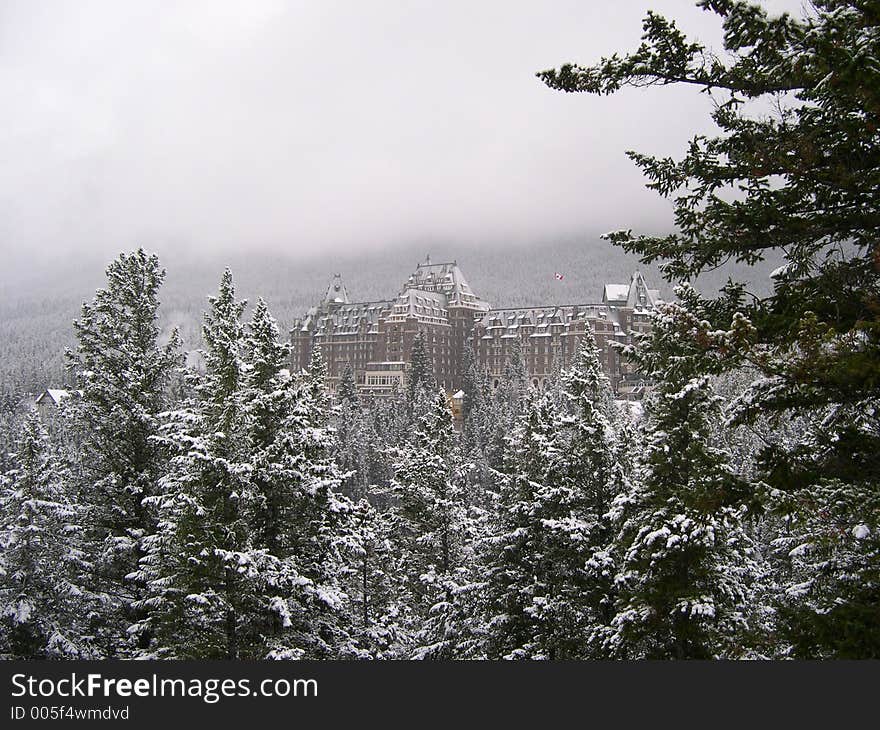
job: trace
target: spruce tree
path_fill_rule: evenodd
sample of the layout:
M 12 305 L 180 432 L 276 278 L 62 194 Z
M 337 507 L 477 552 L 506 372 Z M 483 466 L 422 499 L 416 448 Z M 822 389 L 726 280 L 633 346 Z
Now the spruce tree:
M 578 349 L 569 367 L 561 372 L 560 392 L 565 402 L 565 412 L 557 429 L 564 440 L 563 457 L 556 470 L 579 496 L 584 532 L 580 547 L 586 556 L 587 573 L 584 579 L 583 607 L 592 630 L 589 649 L 585 649 L 585 655 L 602 656 L 603 652 L 592 639 L 609 625 L 613 615 L 614 589 L 614 566 L 609 550 L 612 534 L 612 525 L 608 513 L 613 500 L 625 484 L 625 464 L 617 463 L 614 458 L 621 456 L 613 424 L 614 410 L 610 385 L 600 363 L 599 352 L 591 329 L 587 327 L 579 342 Z M 552 400 L 554 396 L 551 390 L 547 397 Z
M 308 389 L 308 400 L 314 407 L 313 414 L 323 419 L 329 418 L 330 412 L 330 402 L 327 393 L 327 383 L 328 371 L 321 347 L 316 344 L 311 351 L 309 363 L 306 369 L 306 381 Z M 315 424 L 326 425 L 326 421 L 320 421 Z
M 89 616 L 97 605 L 89 595 L 85 557 L 82 548 L 82 512 L 71 500 L 64 482 L 69 476 L 50 451 L 48 437 L 37 412 L 33 411 L 24 419 L 12 458 L 12 467 L 0 476 L 0 646 L 0 653 L 7 658 L 26 659 L 69 658 L 92 658 L 96 653 L 90 635 Z
M 206 373 L 195 377 L 195 397 L 185 408 L 169 415 L 160 440 L 173 454 L 158 496 L 146 500 L 158 513 L 159 531 L 146 539 L 147 552 L 137 576 L 148 585 L 148 595 L 141 605 L 150 615 L 133 629 L 148 629 L 154 638 L 150 655 L 173 658 L 258 658 L 263 653 L 259 633 L 262 613 L 260 585 L 263 555 L 251 550 L 246 506 L 251 497 L 247 426 L 243 420 L 240 393 L 244 375 L 243 328 L 240 319 L 246 303 L 236 300 L 232 275 L 227 269 L 222 276 L 218 295 L 209 298 L 211 306 L 203 327 Z
M 474 349 L 468 344 L 464 349 L 461 362 L 462 388 L 464 395 L 462 411 L 462 421 L 467 424 L 471 415 L 484 407 L 484 390 L 485 376 L 481 375 Z
M 279 329 L 264 300 L 259 299 L 253 313 L 244 342 L 241 394 L 242 421 L 246 423 L 248 431 L 248 453 L 245 458 L 250 460 L 253 504 L 249 505 L 253 544 L 277 554 L 285 527 L 285 491 L 274 469 L 275 463 L 273 447 L 293 406 L 294 395 L 291 391 L 294 381 L 283 369 L 289 355 L 289 345 L 279 341 Z
M 255 451 L 253 475 L 260 474 L 275 505 L 273 539 L 271 543 L 257 545 L 270 559 L 266 582 L 273 619 L 273 630 L 268 638 L 268 656 L 272 658 L 349 658 L 357 653 L 349 629 L 345 606 L 343 545 L 351 541 L 352 504 L 339 492 L 343 476 L 334 458 L 334 443 L 322 361 L 315 357 L 307 375 L 293 379 L 286 401 L 286 414 L 272 442 L 262 451 Z
M 781 422 L 830 417 L 829 428 L 814 430 L 817 438 L 798 443 L 771 442 L 759 457 L 760 479 L 771 487 L 764 502 L 784 521 L 799 525 L 806 552 L 816 557 L 826 580 L 792 582 L 783 618 L 802 656 L 880 656 L 874 628 L 879 605 L 876 564 L 869 541 L 855 537 L 878 523 L 876 488 L 880 465 L 880 433 L 876 421 L 880 382 L 880 270 L 876 265 L 877 180 L 880 167 L 880 23 L 874 4 L 853 0 L 816 0 L 798 18 L 788 13 L 772 17 L 758 4 L 733 0 L 701 0 L 698 7 L 718 15 L 723 25 L 725 58 L 688 39 L 671 21 L 651 12 L 644 21 L 642 43 L 634 53 L 608 57 L 589 67 L 568 65 L 538 74 L 552 89 L 599 94 L 613 93 L 625 86 L 691 84 L 712 94 L 718 136 L 695 136 L 681 160 L 628 153 L 649 178 L 649 187 L 673 201 L 677 231 L 663 236 L 635 235 L 627 229 L 609 235 L 610 240 L 648 262 L 659 261 L 669 280 L 689 280 L 730 260 L 752 264 L 767 257 L 782 256 L 784 264 L 774 272 L 772 295 L 747 297 L 745 284 L 732 281 L 713 301 L 691 302 L 693 311 L 709 325 L 683 334 L 682 346 L 700 348 L 728 369 L 749 363 L 759 374 L 738 400 L 730 423 L 756 423 L 775 413 Z M 811 514 L 849 514 L 836 541 L 813 524 Z M 730 329 L 737 316 L 750 323 L 747 337 L 734 341 L 711 333 Z M 870 414 L 867 421 L 848 422 L 857 414 Z
M 385 659 L 405 657 L 412 640 L 408 628 L 412 626 L 412 619 L 406 602 L 401 580 L 406 568 L 404 557 L 396 550 L 393 532 L 394 521 L 392 512 L 379 512 L 365 497 L 354 504 L 351 515 L 351 528 L 344 543 L 344 550 L 348 560 L 346 575 L 346 592 L 348 596 L 349 623 L 356 657 L 368 659 Z
M 589 476 L 575 469 L 568 457 L 573 447 L 570 417 L 564 414 L 549 393 L 530 392 L 524 410 L 509 437 L 503 468 L 498 474 L 497 523 L 484 544 L 483 559 L 486 582 L 483 620 L 487 655 L 491 658 L 524 659 L 574 659 L 590 657 L 588 643 L 590 629 L 602 591 L 596 591 L 587 564 L 594 554 L 593 542 L 599 539 L 595 511 L 596 489 Z
M 139 249 L 131 254 L 122 254 L 106 268 L 107 287 L 98 290 L 92 302 L 83 304 L 81 317 L 74 324 L 79 346 L 66 356 L 82 395 L 66 410 L 81 439 L 76 472 L 82 476 L 78 497 L 88 512 L 88 541 L 93 551 L 91 584 L 94 591 L 103 596 L 102 625 L 97 628 L 107 656 L 125 656 L 135 649 L 131 643 L 146 644 L 148 637 L 126 632 L 136 614 L 131 605 L 142 597 L 142 587 L 128 579 L 143 552 L 142 540 L 156 529 L 154 519 L 142 502 L 153 494 L 168 461 L 161 446 L 154 439 L 159 430 L 159 415 L 170 406 L 170 384 L 182 362 L 176 330 L 166 345 L 159 345 L 159 290 L 165 275 L 156 256 Z
M 445 393 L 441 389 L 431 394 L 425 391 L 417 392 L 417 400 L 414 406 L 414 425 L 410 438 L 398 451 L 390 490 L 395 500 L 394 508 L 397 525 L 397 543 L 406 565 L 406 589 L 409 594 L 414 618 L 423 623 L 416 637 L 416 655 L 422 657 L 443 657 L 453 650 L 446 635 L 446 610 L 452 605 L 451 582 L 453 574 L 462 565 L 466 542 L 466 505 L 460 475 L 451 410 Z
M 613 655 L 628 658 L 702 659 L 743 656 L 742 637 L 747 631 L 747 617 L 754 571 L 750 541 L 743 527 L 743 484 L 729 466 L 727 452 L 712 445 L 713 420 L 720 416 L 719 398 L 711 391 L 709 376 L 697 374 L 701 365 L 678 356 L 680 330 L 698 331 L 702 324 L 681 304 L 665 304 L 653 315 L 653 331 L 628 352 L 643 372 L 658 382 L 648 402 L 649 439 L 643 461 L 630 490 L 618 497 L 612 511 L 620 528 L 611 550 L 618 562 L 616 612 L 606 646 Z
M 346 403 L 352 406 L 358 405 L 359 401 L 356 382 L 353 368 L 350 361 L 348 362 L 343 372 L 337 392 L 337 397 L 340 403 Z
M 434 376 L 434 368 L 431 358 L 428 353 L 424 333 L 420 331 L 413 340 L 410 356 L 410 368 L 408 373 L 406 394 L 408 406 L 411 412 L 420 390 L 433 394 L 436 390 L 436 382 Z

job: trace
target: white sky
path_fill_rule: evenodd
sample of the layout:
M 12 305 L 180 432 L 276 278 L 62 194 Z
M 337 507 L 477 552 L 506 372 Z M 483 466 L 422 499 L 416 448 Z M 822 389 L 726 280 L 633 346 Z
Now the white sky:
M 115 252 L 132 246 L 271 250 L 292 253 L 374 247 L 427 237 L 479 243 L 632 227 L 662 228 L 671 222 L 670 205 L 644 189 L 641 174 L 624 156 L 625 149 L 678 156 L 692 133 L 710 130 L 708 99 L 692 88 L 630 90 L 605 98 L 550 91 L 533 74 L 568 61 L 588 64 L 609 53 L 636 48 L 647 7 L 675 18 L 694 35 L 720 49 L 718 18 L 695 8 L 692 0 L 390 1 L 355 2 L 250 0 L 193 2 L 1 0 L 0 23 L 0 255 Z M 799 9 L 796 0 L 766 2 L 771 10 Z

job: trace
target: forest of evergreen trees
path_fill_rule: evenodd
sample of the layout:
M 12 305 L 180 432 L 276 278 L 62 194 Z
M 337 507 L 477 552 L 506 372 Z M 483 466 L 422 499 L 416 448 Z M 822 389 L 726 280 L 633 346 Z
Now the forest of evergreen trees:
M 464 427 L 455 430 L 447 395 L 432 382 L 430 361 L 417 338 L 407 387 L 388 400 L 362 401 L 348 370 L 335 405 L 325 396 L 325 367 L 317 349 L 306 373 L 287 371 L 289 348 L 263 300 L 246 323 L 227 270 L 204 318 L 205 371 L 184 368 L 177 335 L 160 344 L 157 323 L 162 272 L 157 257 L 139 250 L 113 261 L 101 288 L 75 325 L 79 345 L 67 358 L 84 397 L 66 400 L 58 416 L 44 423 L 36 410 L 19 419 L 3 464 L 0 640 L 4 656 L 22 658 L 530 658 L 534 659 L 849 656 L 872 650 L 871 604 L 860 633 L 826 638 L 810 633 L 811 622 L 831 620 L 821 600 L 839 602 L 841 583 L 863 590 L 876 556 L 875 529 L 836 501 L 836 524 L 822 519 L 814 501 L 826 495 L 828 486 L 793 502 L 760 482 L 756 458 L 768 444 L 806 446 L 826 438 L 827 413 L 779 424 L 760 420 L 746 427 L 724 425 L 721 407 L 754 376 L 746 367 L 725 376 L 697 375 L 670 354 L 683 322 L 702 327 L 688 312 L 689 295 L 656 311 L 653 332 L 630 353 L 659 384 L 640 411 L 613 399 L 592 336 L 585 337 L 574 363 L 543 393 L 530 389 L 522 358 L 514 351 L 500 386 L 493 390 L 467 351 Z
M 803 17 L 769 16 L 758 6 L 732 0 L 701 0 L 724 22 L 726 61 L 686 38 L 668 20 L 649 13 L 641 46 L 632 54 L 540 73 L 545 84 L 562 91 L 607 94 L 624 87 L 688 82 L 714 94 L 718 138 L 696 137 L 681 161 L 630 153 L 655 190 L 673 201 L 677 232 L 657 237 L 617 231 L 608 238 L 647 263 L 659 263 L 677 296 L 653 311 L 653 329 L 623 351 L 655 385 L 638 410 L 616 403 L 588 335 L 572 363 L 542 392 L 529 388 L 522 358 L 514 350 L 499 388 L 490 388 L 469 353 L 461 366 L 466 380 L 464 423 L 455 430 L 446 395 L 432 381 L 428 356 L 417 338 L 407 386 L 389 400 L 362 401 L 348 372 L 335 404 L 327 399 L 320 353 L 301 374 L 287 370 L 289 346 L 263 300 L 248 315 L 226 270 L 202 320 L 203 368 L 187 367 L 178 333 L 162 337 L 158 314 L 164 273 L 157 257 L 140 249 L 110 263 L 105 284 L 81 310 L 66 367 L 82 398 L 68 398 L 56 419 L 5 417 L 0 435 L 0 653 L 18 658 L 265 658 L 548 659 L 863 658 L 880 656 L 880 210 L 880 10 L 863 0 L 817 0 Z M 784 257 L 769 294 L 759 295 L 732 281 L 718 292 L 699 291 L 687 282 L 732 260 L 751 265 L 775 253 Z M 773 112 L 750 115 L 750 101 L 773 99 Z

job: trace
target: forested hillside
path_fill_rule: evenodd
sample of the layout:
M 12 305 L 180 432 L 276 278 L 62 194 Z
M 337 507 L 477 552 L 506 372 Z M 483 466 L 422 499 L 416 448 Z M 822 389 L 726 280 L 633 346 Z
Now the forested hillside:
M 160 314 L 162 331 L 179 327 L 186 351 L 200 348 L 200 319 L 207 306 L 206 297 L 227 265 L 235 272 L 242 295 L 253 303 L 259 295 L 268 302 L 285 332 L 291 321 L 319 301 L 333 273 L 342 273 L 351 297 L 362 301 L 393 297 L 416 266 L 430 254 L 434 261 L 457 259 L 475 292 L 496 307 L 598 301 L 604 282 L 626 283 L 636 267 L 650 272 L 650 281 L 668 296 L 671 291 L 654 267 L 639 266 L 637 259 L 591 234 L 518 246 L 443 244 L 397 246 L 340 257 L 290 258 L 273 252 L 189 255 L 158 250 L 168 274 Z M 70 385 L 69 376 L 63 368 L 63 348 L 73 345 L 73 324 L 81 305 L 100 283 L 107 262 L 95 257 L 75 257 L 50 263 L 42 262 L 20 270 L 6 270 L 0 289 L 0 337 L 5 344 L 0 357 L 0 389 L 7 403 L 15 401 L 17 393 L 38 391 L 50 385 Z M 730 276 L 752 279 L 756 293 L 767 293 L 770 283 L 768 273 L 779 264 L 776 257 L 765 265 L 746 271 L 744 267 L 725 267 L 701 278 L 700 285 L 714 291 Z M 562 282 L 553 278 L 556 271 L 565 274 Z

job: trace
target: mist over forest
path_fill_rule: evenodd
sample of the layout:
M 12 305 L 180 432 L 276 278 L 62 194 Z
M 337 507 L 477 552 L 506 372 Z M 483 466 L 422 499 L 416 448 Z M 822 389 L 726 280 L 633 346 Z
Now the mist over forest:
M 306 257 L 254 251 L 195 255 L 180 247 L 143 245 L 158 254 L 167 274 L 161 296 L 161 318 L 165 335 L 178 326 L 187 351 L 201 348 L 201 317 L 225 267 L 232 269 L 238 290 L 251 306 L 262 296 L 284 331 L 321 298 L 333 273 L 341 273 L 352 300 L 367 301 L 393 298 L 414 268 L 429 255 L 434 262 L 457 260 L 475 293 L 495 307 L 585 303 L 601 300 L 603 283 L 627 283 L 635 268 L 641 270 L 666 298 L 673 297 L 673 286 L 664 280 L 656 266 L 647 266 L 594 234 L 557 236 L 540 242 L 473 244 L 428 240 L 342 255 L 314 253 Z M 0 281 L 0 339 L 4 344 L 0 361 L 0 387 L 8 402 L 51 385 L 72 385 L 64 366 L 64 349 L 74 344 L 73 320 L 78 316 L 82 302 L 91 300 L 96 288 L 105 285 L 104 270 L 109 261 L 92 254 L 14 265 Z M 770 292 L 769 273 L 781 263 L 776 256 L 753 267 L 731 264 L 702 276 L 696 284 L 705 292 L 715 291 L 729 279 L 750 282 L 749 290 L 759 296 Z M 564 275 L 562 282 L 555 278 L 556 271 Z

